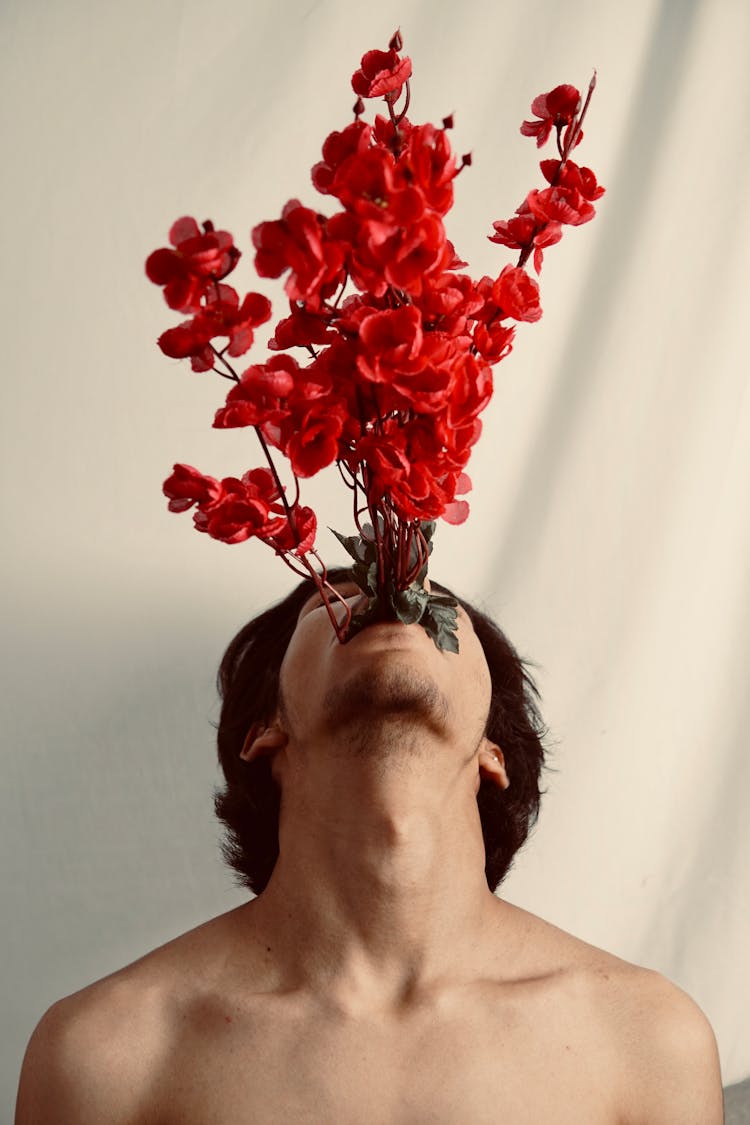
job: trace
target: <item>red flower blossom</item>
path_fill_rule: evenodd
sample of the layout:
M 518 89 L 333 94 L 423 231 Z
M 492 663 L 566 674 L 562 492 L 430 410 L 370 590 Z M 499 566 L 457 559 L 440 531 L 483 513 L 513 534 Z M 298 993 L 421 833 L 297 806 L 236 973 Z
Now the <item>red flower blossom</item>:
M 209 342 L 216 337 L 229 337 L 227 352 L 233 358 L 245 353 L 251 347 L 254 337 L 253 329 L 269 319 L 271 314 L 271 303 L 265 296 L 257 293 L 248 293 L 240 307 L 238 293 L 229 285 L 215 285 L 208 294 L 204 305 L 196 316 L 177 327 L 166 331 L 158 340 L 158 345 L 166 355 L 176 358 L 190 358 L 194 371 L 208 371 L 214 366 L 215 354 Z
M 372 313 L 362 319 L 359 328 L 361 350 L 357 356 L 357 367 L 365 378 L 376 383 L 387 383 L 393 380 L 395 372 L 415 372 L 424 364 L 421 354 L 423 339 L 420 311 L 413 306 L 406 306 L 399 309 Z
M 491 364 L 495 364 L 504 358 L 511 352 L 515 333 L 514 327 L 505 325 L 498 321 L 486 324 L 478 323 L 474 329 L 473 338 L 474 344 L 482 358 Z
M 243 372 L 239 383 L 232 387 L 227 396 L 225 406 L 217 411 L 213 424 L 214 428 L 231 428 L 249 426 L 259 426 L 266 422 L 278 422 L 285 412 L 281 404 L 292 392 L 296 375 L 299 369 L 295 360 L 289 356 L 283 355 L 274 357 L 266 364 L 252 365 Z
M 405 434 L 398 428 L 391 427 L 387 434 L 369 434 L 363 437 L 358 444 L 356 453 L 357 459 L 365 464 L 377 480 L 377 490 L 381 496 L 389 491 L 409 471 L 409 462 L 405 452 Z
M 540 166 L 551 187 L 540 191 L 534 189 L 527 197 L 526 204 L 538 223 L 552 226 L 556 223 L 580 225 L 591 220 L 596 213 L 592 203 L 604 194 L 604 189 L 599 185 L 591 169 L 579 166 L 572 161 L 546 160 Z
M 540 167 L 547 181 L 554 186 L 559 186 L 568 190 L 577 192 L 588 201 L 598 200 L 604 193 L 605 189 L 598 185 L 595 175 L 591 169 L 580 166 L 570 159 L 563 162 L 552 159 L 540 161 Z
M 558 185 L 541 190 L 532 189 L 527 196 L 526 203 L 538 222 L 545 224 L 553 222 L 577 226 L 591 220 L 595 214 L 594 206 L 575 188 Z
M 277 553 L 290 552 L 300 556 L 312 550 L 315 540 L 317 525 L 315 513 L 311 508 L 297 505 L 291 509 L 291 521 L 285 518 L 278 521 L 269 538 L 270 544 L 276 549 Z
M 157 343 L 162 352 L 170 358 L 190 358 L 193 371 L 207 371 L 212 369 L 214 361 L 214 354 L 210 344 L 212 334 L 211 327 L 202 321 L 199 315 L 165 332 L 159 337 Z
M 542 312 L 539 302 L 539 288 L 537 282 L 521 268 L 508 265 L 500 273 L 492 288 L 492 299 L 500 311 L 500 316 L 509 316 L 518 321 L 534 322 L 540 319 Z
M 403 85 L 411 76 L 412 70 L 411 59 L 407 56 L 401 59 L 396 49 L 390 49 L 387 51 L 371 50 L 362 57 L 360 67 L 352 77 L 352 88 L 357 95 L 363 98 L 371 98 L 390 95 L 390 100 L 397 101 Z
M 369 238 L 379 242 L 401 227 L 411 225 L 422 217 L 425 211 L 425 200 L 421 192 L 409 184 L 402 174 L 398 174 L 393 154 L 378 148 L 371 148 L 367 152 L 354 154 L 340 166 L 332 183 L 332 191 L 351 212 L 368 221 Z
M 378 114 L 375 118 L 373 129 L 373 138 L 375 143 L 384 148 L 395 153 L 400 152 L 407 141 L 413 127 L 408 118 L 399 116 L 395 124 L 389 117 Z
M 367 152 L 371 143 L 372 127 L 361 120 L 357 120 L 340 132 L 334 131 L 327 137 L 322 149 L 322 160 L 313 167 L 311 175 L 314 186 L 323 194 L 330 194 L 334 177 L 341 164 L 350 156 Z
M 494 236 L 488 236 L 490 241 L 527 252 L 534 249 L 534 268 L 538 274 L 541 270 L 544 248 L 559 242 L 562 236 L 562 227 L 560 222 L 552 220 L 548 221 L 539 220 L 530 210 L 528 204 L 526 200 L 517 210 L 516 216 L 506 222 L 500 221 L 492 223 L 495 230 Z
M 430 277 L 446 269 L 453 256 L 452 247 L 446 238 L 442 220 L 428 213 L 418 222 L 407 228 L 399 227 L 389 238 L 381 239 L 382 228 L 375 224 L 366 223 L 358 224 L 351 215 L 341 214 L 332 219 L 329 225 L 338 238 L 350 240 L 351 257 L 347 263 L 352 279 L 357 286 L 377 298 L 382 297 L 390 286 L 415 298 L 419 296 Z
M 218 281 L 231 272 L 240 256 L 240 251 L 234 246 L 231 234 L 225 231 L 215 231 L 211 222 L 205 222 L 203 234 L 193 217 L 183 217 L 173 224 L 169 233 L 169 239 L 175 249 L 161 248 L 153 252 L 146 261 L 146 273 L 151 281 L 164 287 L 165 300 L 171 308 L 185 312 L 196 311 L 200 306 L 200 299 L 211 281 Z
M 281 220 L 261 223 L 253 229 L 252 238 L 256 251 L 255 266 L 259 275 L 265 277 L 278 277 L 289 268 L 290 274 L 284 289 L 290 299 L 309 302 L 313 310 L 319 306 L 320 300 L 332 294 L 343 279 L 343 248 L 327 239 L 324 219 L 295 200 L 290 200 L 283 209 Z
M 163 492 L 169 499 L 168 509 L 173 512 L 185 511 L 195 504 L 207 505 L 216 502 L 222 494 L 222 486 L 215 478 L 203 475 L 196 469 L 186 464 L 174 464 L 172 475 L 163 482 Z
M 252 536 L 262 537 L 272 533 L 278 524 L 276 502 L 280 495 L 272 474 L 269 469 L 259 468 L 245 473 L 240 480 L 233 478 L 225 478 L 221 480 L 222 493 L 218 501 L 207 505 L 199 505 L 194 517 L 194 527 L 225 543 L 235 543 L 244 541 Z
M 410 179 L 420 191 L 428 206 L 441 215 L 447 214 L 453 203 L 453 180 L 456 174 L 456 167 L 447 132 L 436 128 L 431 123 L 413 128 L 410 132 L 403 156 L 405 166 L 409 169 Z
M 421 310 L 425 327 L 430 331 L 439 331 L 456 337 L 464 335 L 468 331 L 467 323 L 483 305 L 483 299 L 478 295 L 475 284 L 468 275 L 445 272 L 435 275 L 430 275 L 416 303 Z
M 450 348 L 447 342 L 437 342 L 433 350 L 438 353 L 435 360 L 414 374 L 406 373 L 397 374 L 392 385 L 392 391 L 399 395 L 394 406 L 399 410 L 409 409 L 421 414 L 438 412 L 443 406 L 454 380 L 454 370 L 450 358 Z
M 522 205 L 518 210 L 515 216 L 506 221 L 496 221 L 492 224 L 495 231 L 494 235 L 488 237 L 491 242 L 503 245 L 511 249 L 525 249 L 532 241 L 537 228 L 536 220 L 529 210 Z
M 580 92 L 572 85 L 559 85 L 548 93 L 540 95 L 533 100 L 531 107 L 532 113 L 540 120 L 523 122 L 520 129 L 522 135 L 536 137 L 537 147 L 541 147 L 547 140 L 553 127 L 559 131 L 563 126 L 570 126 L 577 112 L 580 101 Z
M 289 440 L 286 452 L 295 473 L 301 477 L 310 477 L 334 461 L 339 453 L 338 440 L 342 431 L 346 412 L 342 404 L 334 404 L 323 400 L 318 404 L 314 405 L 299 419 Z
M 159 336 L 159 346 L 167 355 L 189 359 L 195 370 L 213 369 L 235 380 L 213 422 L 216 428 L 255 427 L 270 465 L 280 452 L 294 477 L 294 502 L 287 502 L 274 467 L 219 480 L 178 464 L 163 485 L 171 511 L 192 509 L 196 529 L 228 544 L 258 538 L 314 576 L 315 513 L 300 504 L 299 482 L 336 461 L 354 493 L 357 523 L 367 508 L 370 523 L 379 529 L 376 543 L 362 527 L 359 542 L 343 541 L 370 575 L 377 571 L 377 598 L 392 599 L 392 591 L 405 592 L 425 563 L 431 530 L 417 525 L 441 517 L 456 525 L 467 517 L 470 482 L 465 470 L 493 389 L 492 366 L 511 352 L 517 323 L 540 318 L 539 287 L 523 268 L 530 259 L 539 273 L 545 248 L 560 240 L 563 225 L 587 222 L 602 191 L 593 172 L 570 161 L 594 86 L 593 78 L 582 110 L 577 89 L 562 85 L 533 100 L 533 116 L 520 127 L 541 146 L 555 130 L 559 159 L 540 162 L 546 184 L 530 193 L 510 220 L 495 222 L 491 241 L 519 252 L 516 264 L 474 281 L 446 235 L 443 219 L 452 206 L 456 174 L 471 163 L 469 155 L 456 162 L 448 135 L 453 117 L 443 118 L 443 127 L 413 123 L 403 114 L 393 108 L 412 72 L 397 32 L 386 51 L 367 51 L 351 81 L 358 96 L 352 123 L 327 135 L 312 173 L 313 186 L 334 203 L 330 218 L 292 198 L 277 220 L 259 223 L 252 231 L 256 270 L 261 277 L 283 278 L 290 311 L 276 324 L 269 346 L 272 357 L 237 374 L 230 361 L 250 349 L 257 328 L 270 318 L 270 302 L 257 292 L 243 298 L 222 280 L 240 257 L 229 233 L 184 217 L 172 226 L 169 245 L 150 254 L 145 268 L 151 280 L 163 287 L 167 304 L 190 317 Z M 425 627 L 438 644 L 449 631 L 447 605 L 433 602 Z M 363 98 L 385 97 L 388 113 L 366 124 Z M 426 593 L 412 590 L 395 609 L 405 621 Z M 307 351 L 301 364 L 287 352 L 296 347 Z
M 290 316 L 278 322 L 274 335 L 268 342 L 269 349 L 276 351 L 288 349 L 292 347 L 304 347 L 324 344 L 336 338 L 336 333 L 329 325 L 329 320 L 326 315 L 311 313 L 297 304 L 290 302 L 291 311 Z

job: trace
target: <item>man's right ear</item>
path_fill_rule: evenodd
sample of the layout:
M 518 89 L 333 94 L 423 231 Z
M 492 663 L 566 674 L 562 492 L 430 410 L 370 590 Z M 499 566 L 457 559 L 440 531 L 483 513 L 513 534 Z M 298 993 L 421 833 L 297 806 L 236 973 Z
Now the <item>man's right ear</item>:
M 270 725 L 260 722 L 253 724 L 248 732 L 239 755 L 245 762 L 251 762 L 262 756 L 271 756 L 288 742 L 288 737 L 275 719 Z

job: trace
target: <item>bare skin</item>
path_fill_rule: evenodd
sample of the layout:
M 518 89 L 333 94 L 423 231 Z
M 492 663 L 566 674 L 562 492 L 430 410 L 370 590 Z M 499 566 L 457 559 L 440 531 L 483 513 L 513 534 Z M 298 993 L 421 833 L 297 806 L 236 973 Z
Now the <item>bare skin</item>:
M 588 945 L 489 893 L 484 874 L 484 849 L 475 797 L 482 775 L 503 789 L 510 785 L 501 750 L 483 736 L 489 698 L 489 672 L 467 617 L 460 620 L 460 656 L 438 652 L 419 626 L 376 626 L 343 648 L 336 643 L 324 611 L 312 602 L 304 608 L 281 670 L 282 707 L 248 735 L 242 755 L 270 754 L 283 793 L 279 860 L 266 890 L 256 899 L 192 931 L 50 1009 L 31 1038 L 21 1079 L 16 1125 L 220 1125 L 341 1122 L 362 1125 L 464 1125 L 721 1125 L 723 1118 L 718 1058 L 711 1026 L 691 999 L 664 979 Z

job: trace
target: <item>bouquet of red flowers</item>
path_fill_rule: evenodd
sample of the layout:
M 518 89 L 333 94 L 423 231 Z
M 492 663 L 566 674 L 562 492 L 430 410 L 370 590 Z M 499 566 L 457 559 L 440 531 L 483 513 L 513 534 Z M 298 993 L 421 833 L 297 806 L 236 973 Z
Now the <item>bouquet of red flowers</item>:
M 594 202 L 603 192 L 593 172 L 569 159 L 580 140 L 594 80 L 583 105 L 577 88 L 564 84 L 532 101 L 533 121 L 524 121 L 520 131 L 541 146 L 554 134 L 558 155 L 539 164 L 547 186 L 530 191 L 511 219 L 495 222 L 490 240 L 520 252 L 516 264 L 505 265 L 496 277 L 471 278 L 446 235 L 443 219 L 454 201 L 454 180 L 471 159 L 456 160 L 449 141 L 450 117 L 441 126 L 412 124 L 407 117 L 412 65 L 396 32 L 387 51 L 367 51 L 351 81 L 357 97 L 352 122 L 327 137 L 312 172 L 313 186 L 337 207 L 330 217 L 290 199 L 278 220 L 262 222 L 251 232 L 258 276 L 285 279 L 290 312 L 277 323 L 268 347 L 274 355 L 239 372 L 231 362 L 251 349 L 255 331 L 272 317 L 269 299 L 257 292 L 241 297 L 225 280 L 241 257 L 230 233 L 187 217 L 176 220 L 169 233 L 171 248 L 156 249 L 146 261 L 147 276 L 163 288 L 167 304 L 189 318 L 161 335 L 157 344 L 167 356 L 190 359 L 194 372 L 214 371 L 234 383 L 212 423 L 216 427 L 253 427 L 267 464 L 221 481 L 180 463 L 163 485 L 172 512 L 193 508 L 195 528 L 228 544 L 256 537 L 270 546 L 297 573 L 316 581 L 339 639 L 343 643 L 370 621 L 388 618 L 421 624 L 439 647 L 457 652 L 455 601 L 424 588 L 436 519 L 460 524 L 468 516 L 466 463 L 482 431 L 479 416 L 492 395 L 492 367 L 511 352 L 516 323 L 541 318 L 538 283 L 524 268 L 530 256 L 538 275 L 545 248 L 561 240 L 564 225 L 579 225 L 594 217 Z M 335 463 L 352 496 L 356 535 L 336 535 L 352 559 L 352 577 L 368 598 L 366 609 L 355 616 L 332 585 L 315 546 L 316 514 L 300 502 L 300 481 Z M 366 122 L 364 99 L 383 99 L 386 112 Z M 284 485 L 273 454 L 285 457 L 292 486 Z

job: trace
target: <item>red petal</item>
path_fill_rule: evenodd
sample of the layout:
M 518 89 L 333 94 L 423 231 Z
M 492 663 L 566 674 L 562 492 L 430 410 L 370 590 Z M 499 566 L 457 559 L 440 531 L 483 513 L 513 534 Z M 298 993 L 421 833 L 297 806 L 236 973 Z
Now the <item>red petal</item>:
M 465 501 L 454 501 L 446 507 L 442 517 L 447 522 L 453 525 L 458 525 L 462 523 L 467 519 L 469 512 L 469 504 Z
M 184 241 L 190 238 L 199 237 L 201 233 L 199 226 L 194 218 L 186 216 L 176 220 L 170 229 L 169 234 L 169 239 L 173 246 L 177 246 Z

